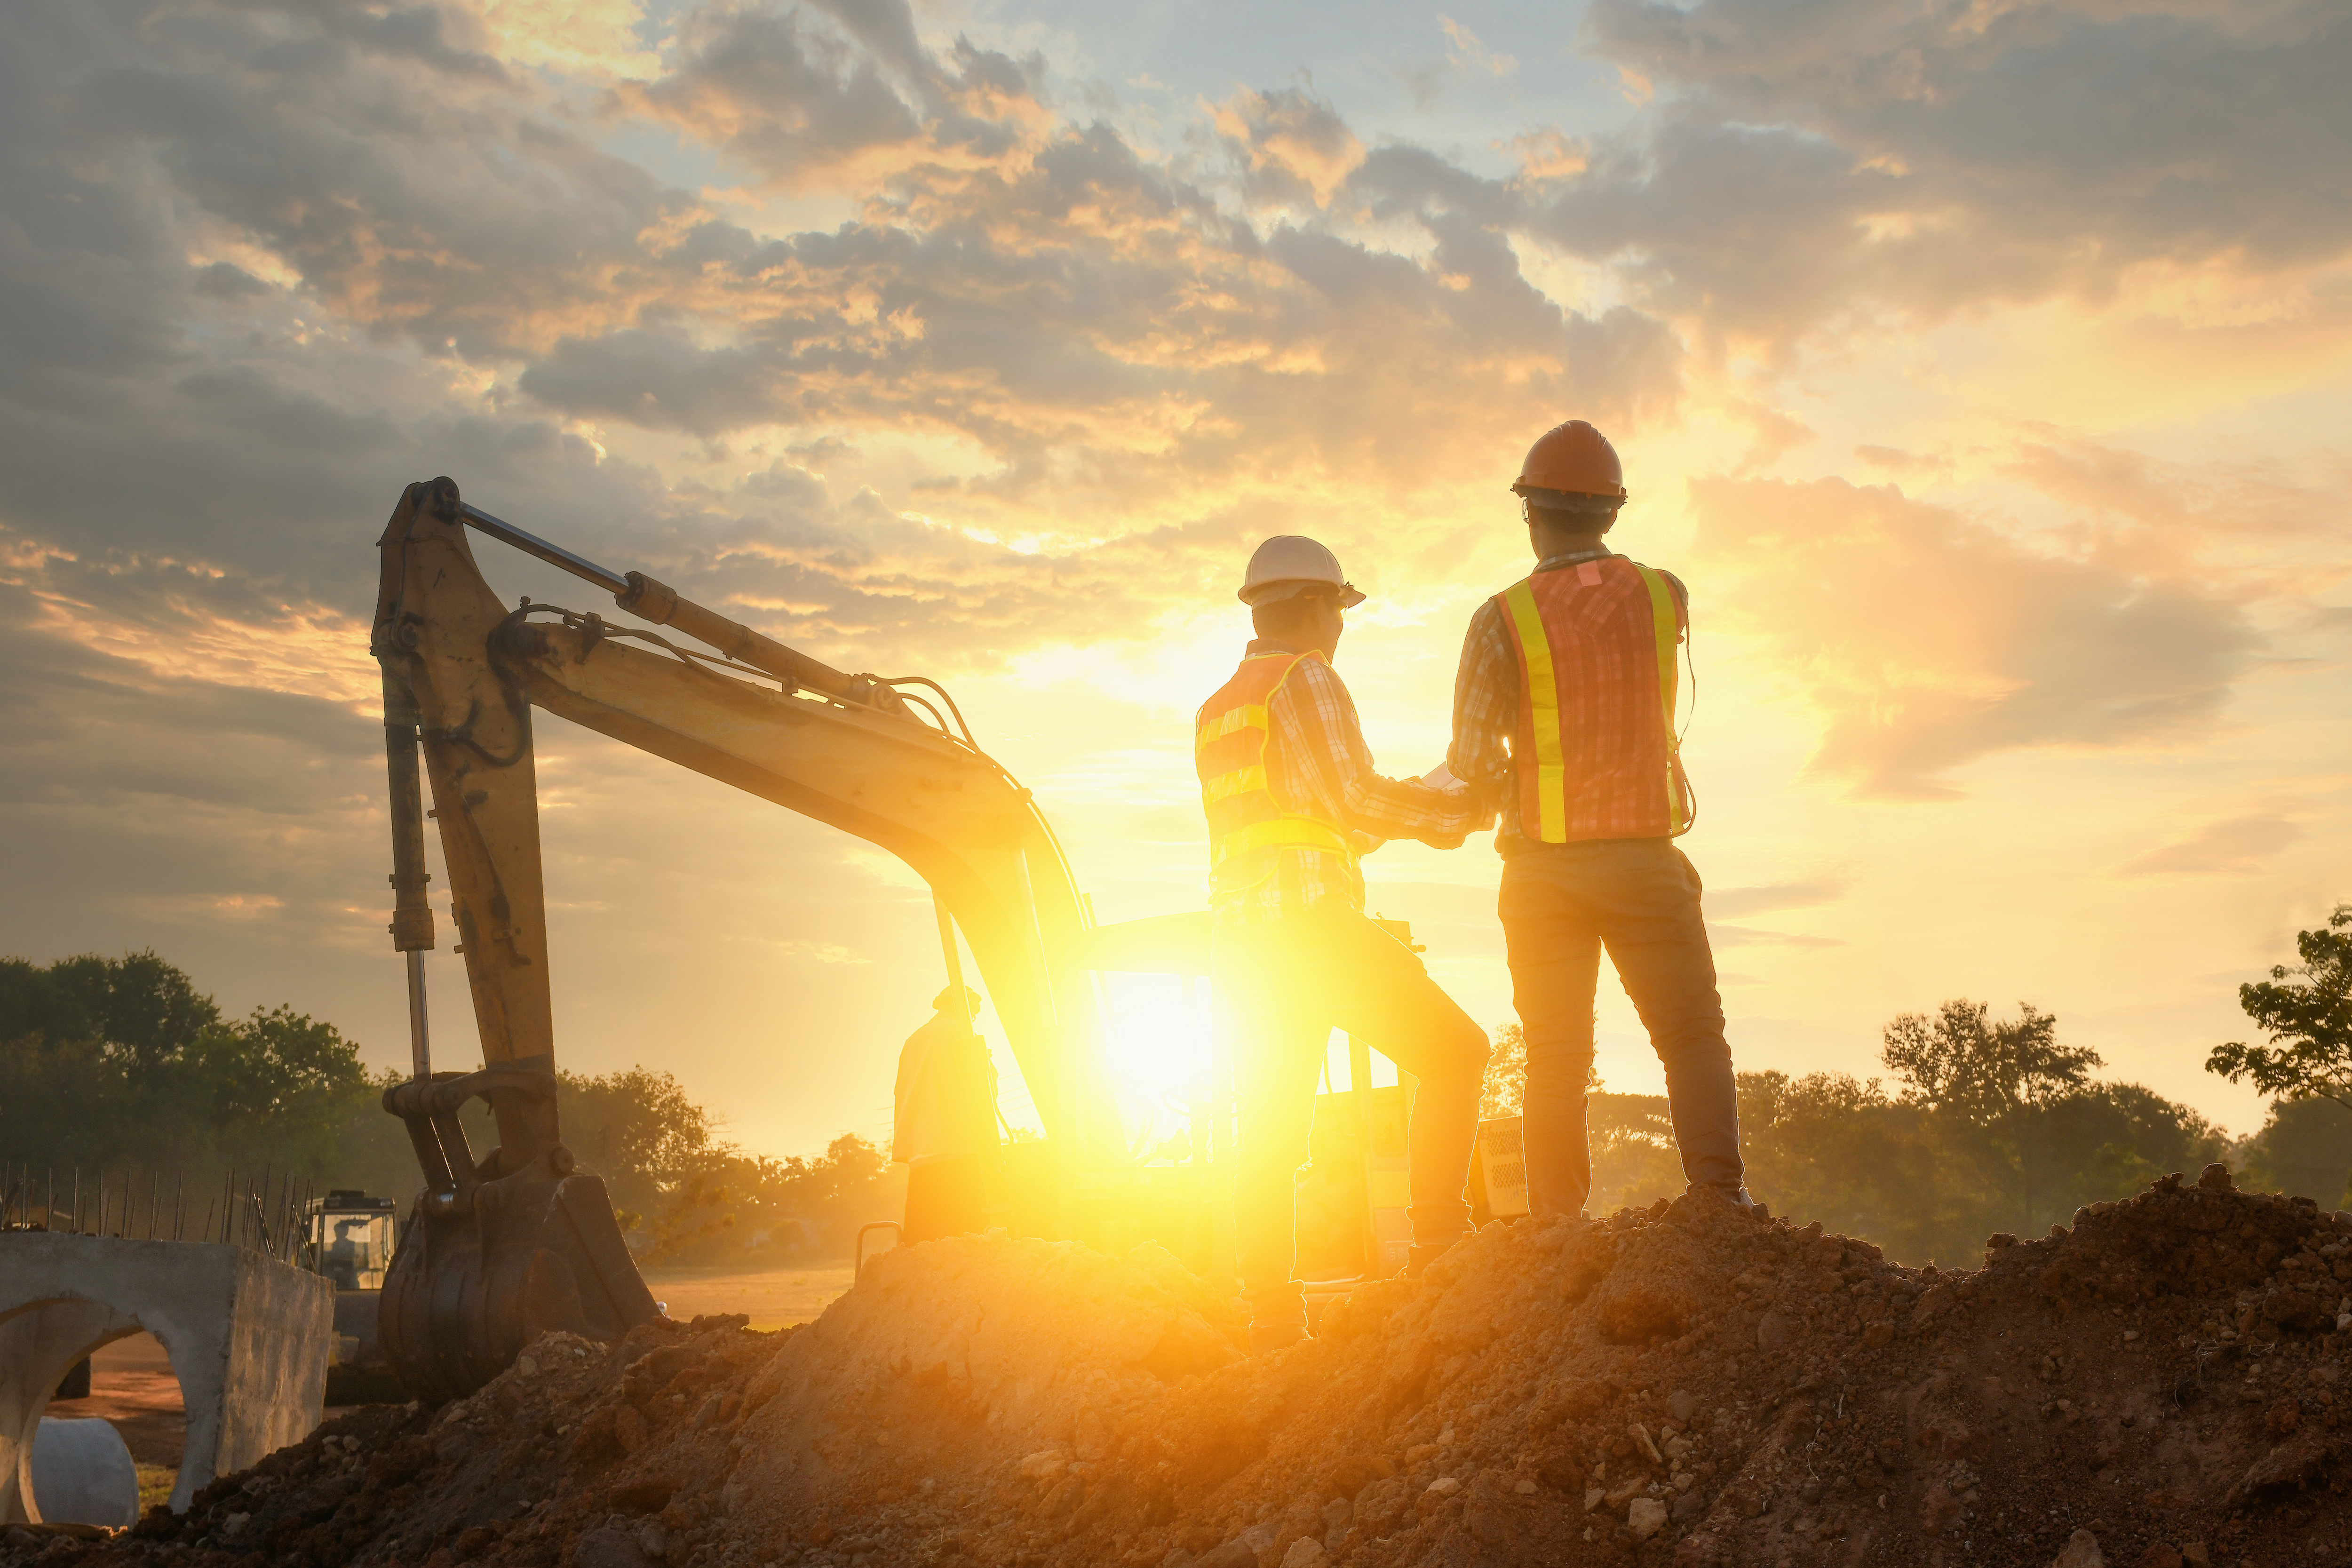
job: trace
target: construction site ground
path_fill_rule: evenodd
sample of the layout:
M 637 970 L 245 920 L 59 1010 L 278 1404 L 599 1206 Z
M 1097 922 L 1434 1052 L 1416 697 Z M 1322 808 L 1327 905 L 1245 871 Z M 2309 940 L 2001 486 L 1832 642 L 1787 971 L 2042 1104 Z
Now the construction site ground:
M 169 1496 L 183 1458 L 186 1423 L 182 1391 L 164 1348 L 152 1335 L 142 1333 L 106 1345 L 94 1353 L 90 1394 L 51 1401 L 47 1414 L 65 1419 L 100 1418 L 113 1423 L 140 1471 L 142 1509 Z M 850 1264 L 828 1262 L 781 1269 L 647 1269 L 647 1283 L 677 1320 L 722 1311 L 743 1313 L 753 1330 L 772 1331 L 810 1321 L 851 1285 L 854 1271 Z M 323 1412 L 328 1422 L 346 1414 L 343 1408 L 331 1405 Z
M 526 1563 L 551 1568 L 733 1568 L 751 1564 L 1129 1564 L 1201 1568 L 1582 1563 L 2226 1565 L 2345 1562 L 2352 1551 L 2339 1401 L 2352 1349 L 2352 1224 L 2304 1200 L 2234 1192 L 2221 1168 L 2085 1211 L 2042 1239 L 1995 1237 L 1978 1270 L 1895 1268 L 1869 1246 L 1691 1197 L 1591 1222 L 1559 1218 L 1489 1227 L 1417 1279 L 1368 1284 L 1328 1310 L 1315 1341 L 1251 1360 L 1235 1308 L 1154 1248 L 1114 1259 L 1069 1244 L 974 1237 L 887 1255 L 810 1325 L 761 1333 L 725 1316 L 645 1326 L 616 1346 L 544 1337 L 487 1389 L 438 1409 L 381 1405 L 341 1413 L 310 1437 L 109 1542 L 0 1535 L 0 1560 L 53 1564 Z

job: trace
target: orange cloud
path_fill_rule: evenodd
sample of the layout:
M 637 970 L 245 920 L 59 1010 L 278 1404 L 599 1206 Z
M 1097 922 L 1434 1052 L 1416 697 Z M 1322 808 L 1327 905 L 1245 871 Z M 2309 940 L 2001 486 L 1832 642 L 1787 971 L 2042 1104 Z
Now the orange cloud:
M 2250 875 L 2262 870 L 2273 856 L 2305 836 L 2305 830 L 2287 816 L 2273 812 L 2256 812 L 2207 823 L 2186 837 L 2152 850 L 2126 863 L 2118 873 L 2124 877 Z
M 1709 598 L 1717 616 L 1759 643 L 1775 668 L 1796 684 L 1822 716 L 1822 734 L 1810 767 L 1867 795 L 1925 799 L 1958 793 L 1947 775 L 1973 758 L 2017 747 L 2107 748 L 2192 741 L 2220 722 L 2232 683 L 2249 670 L 2263 642 L 2247 617 L 2243 598 L 2191 572 L 2147 578 L 2095 542 L 2078 550 L 2006 531 L 1886 488 L 1857 488 L 1835 479 L 1803 484 L 1713 479 L 1690 487 L 1702 552 L 1732 579 Z

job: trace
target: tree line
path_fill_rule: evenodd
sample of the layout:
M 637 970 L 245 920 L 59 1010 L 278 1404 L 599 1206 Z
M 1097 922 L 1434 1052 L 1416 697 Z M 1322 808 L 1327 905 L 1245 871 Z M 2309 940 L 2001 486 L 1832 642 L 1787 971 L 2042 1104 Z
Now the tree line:
M 1778 1213 L 1876 1242 L 1903 1263 L 1974 1266 L 1991 1235 L 2037 1236 L 2091 1203 L 2126 1195 L 2165 1173 L 2224 1162 L 2254 1186 L 2313 1196 L 2328 1208 L 2352 1205 L 2352 904 L 2336 908 L 2326 927 L 2298 934 L 2299 963 L 2241 988 L 2240 1004 L 2267 1040 L 2223 1044 L 2208 1053 L 2208 1069 L 2275 1097 L 2259 1131 L 2235 1139 L 2192 1109 L 2137 1084 L 2094 1081 L 2097 1053 L 2060 1042 L 2057 1019 L 2027 1003 L 2005 1020 L 1982 1001 L 1948 1000 L 1933 1015 L 1904 1014 L 1885 1026 L 1881 1055 L 1886 1079 L 1766 1071 L 1736 1075 L 1748 1185 Z M 1680 1194 L 1685 1184 L 1664 1097 L 1608 1093 L 1596 1081 L 1589 1101 L 1596 1214 Z M 1513 1025 L 1502 1031 L 1487 1089 L 1486 1114 L 1515 1110 L 1525 1047 Z
M 80 1188 L 86 1218 L 97 1215 L 96 1193 L 135 1195 L 134 1220 L 144 1236 L 147 1194 L 162 1192 L 168 1232 L 174 1188 L 201 1194 L 270 1182 L 316 1193 L 344 1186 L 405 1200 L 421 1182 L 404 1126 L 381 1108 L 382 1093 L 402 1075 L 368 1071 L 355 1044 L 332 1025 L 281 1006 L 228 1018 L 186 973 L 150 951 L 115 958 L 86 954 L 39 966 L 19 958 L 0 959 L 0 1189 L 10 1222 L 39 1218 L 54 1200 L 57 1226 L 70 1224 L 70 1194 Z M 585 1166 L 602 1174 L 646 1261 L 713 1259 L 755 1250 L 784 1257 L 844 1251 L 859 1223 L 897 1213 L 898 1187 L 880 1150 L 849 1133 L 819 1154 L 780 1159 L 742 1153 L 669 1074 L 637 1067 L 601 1077 L 559 1072 L 559 1108 L 566 1140 Z M 473 1101 L 461 1118 L 478 1158 L 498 1142 L 486 1105 Z M 185 1226 L 195 1236 L 205 1212 L 199 1195 Z
M 2262 1128 L 2240 1139 L 2142 1085 L 2095 1080 L 2098 1054 L 2061 1041 L 2057 1018 L 2028 1004 L 2009 1018 L 1964 998 L 1888 1022 L 1880 1045 L 1886 1078 L 1741 1072 L 1737 1084 L 1749 1185 L 1778 1213 L 1876 1242 L 1902 1262 L 1972 1265 L 1991 1235 L 2034 1236 L 2090 1203 L 2125 1195 L 2163 1174 L 2223 1161 L 2257 1186 L 2310 1195 L 2330 1207 L 2352 1205 L 2352 904 L 2297 938 L 2299 963 L 2241 988 L 2241 1005 L 2264 1038 L 2213 1047 L 2206 1067 L 2274 1097 Z M 81 1173 L 133 1190 L 180 1180 L 197 1192 L 215 1190 L 231 1171 L 406 1198 L 419 1183 L 404 1129 L 379 1103 L 396 1073 L 371 1074 L 336 1026 L 280 1006 L 230 1019 L 180 970 L 151 952 L 69 958 L 47 966 L 0 958 L 0 1178 L 13 1219 Z M 861 1223 L 898 1214 L 904 1176 L 870 1141 L 845 1133 L 817 1154 L 779 1158 L 743 1152 L 669 1074 L 638 1067 L 600 1077 L 559 1073 L 563 1134 L 583 1165 L 604 1176 L 643 1260 L 709 1264 L 844 1254 Z M 1596 1214 L 1680 1193 L 1684 1184 L 1664 1097 L 1609 1093 L 1594 1078 L 1589 1102 Z M 1524 1072 L 1524 1041 L 1514 1025 L 1500 1030 L 1482 1110 L 1490 1116 L 1515 1111 Z M 496 1142 L 486 1108 L 476 1102 L 464 1118 L 478 1155 Z

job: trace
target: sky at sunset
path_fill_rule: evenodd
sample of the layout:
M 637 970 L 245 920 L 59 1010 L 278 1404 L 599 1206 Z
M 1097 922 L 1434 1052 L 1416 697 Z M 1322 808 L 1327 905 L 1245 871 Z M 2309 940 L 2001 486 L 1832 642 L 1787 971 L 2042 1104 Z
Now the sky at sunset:
M 406 482 L 447 473 L 473 503 L 852 669 L 934 675 L 1048 813 L 1105 921 L 1199 907 L 1205 861 L 1188 723 L 1248 635 L 1234 590 L 1249 549 L 1276 531 L 1322 537 L 1369 595 L 1339 655 L 1384 772 L 1423 773 L 1443 758 L 1454 662 L 1469 613 L 1529 564 L 1509 481 L 1537 433 L 1582 416 L 1613 437 L 1633 494 L 1612 542 L 1691 584 L 1699 696 L 1685 753 L 1702 801 L 1693 834 L 1740 1067 L 1874 1073 L 1882 1024 L 1957 995 L 2053 1011 L 2063 1037 L 2242 1133 L 2263 1107 L 2200 1065 L 2246 1027 L 2235 996 L 2352 890 L 2346 658 L 2352 647 L 2352 10 L 2337 0 L 1738 0 L 1270 5 L 1223 0 L 819 0 L 786 5 L 21 0 L 0 13 L 0 826 L 9 847 L 0 951 L 37 959 L 154 947 L 235 1011 L 281 1002 L 336 1021 L 379 1067 L 405 1061 L 371 614 L 377 536 Z M 559 1058 L 575 1070 L 669 1069 L 750 1149 L 805 1152 L 845 1129 L 887 1136 L 895 1053 L 942 981 L 926 889 L 879 850 L 546 716 L 538 722 Z M 1434 973 L 1486 1024 L 1511 1017 L 1487 843 L 1388 847 L 1366 862 L 1374 909 L 1412 921 Z M 1655 1090 L 1658 1068 L 1605 973 L 1601 1068 L 1611 1089 Z M 478 540 L 499 592 L 614 613 L 591 587 Z M 476 1059 L 445 907 L 432 994 L 444 1066 Z M 1147 1023 L 1168 999 L 1129 984 L 1118 1004 Z

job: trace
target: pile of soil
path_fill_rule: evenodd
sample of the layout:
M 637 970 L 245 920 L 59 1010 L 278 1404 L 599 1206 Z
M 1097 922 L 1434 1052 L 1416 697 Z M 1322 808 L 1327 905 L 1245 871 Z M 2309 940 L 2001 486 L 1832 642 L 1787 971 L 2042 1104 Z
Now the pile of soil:
M 1979 1271 L 1907 1270 L 1864 1244 L 1692 1197 L 1596 1222 L 1563 1219 L 1492 1226 L 1413 1280 L 1367 1285 L 1329 1310 L 1314 1342 L 1250 1360 L 1235 1310 L 1154 1248 L 1118 1260 L 1065 1244 L 971 1237 L 887 1254 L 815 1323 L 772 1335 L 723 1318 L 644 1326 L 615 1347 L 543 1338 L 489 1388 L 450 1406 L 362 1409 L 110 1542 L 0 1536 L 0 1562 L 68 1564 L 523 1563 L 551 1568 L 743 1568 L 761 1563 L 1291 1568 L 1542 1563 L 2263 1564 L 2352 1557 L 2338 1394 L 2352 1340 L 2352 1222 L 2301 1199 L 2238 1193 L 2221 1167 L 2087 1210 L 2039 1241 L 1994 1237 Z

